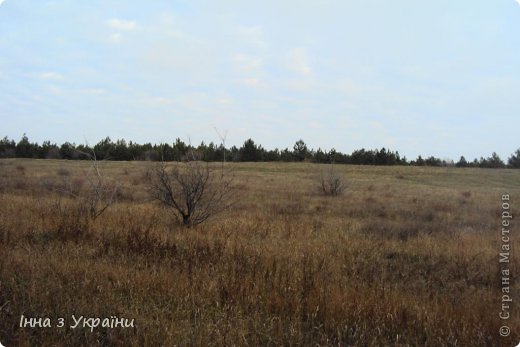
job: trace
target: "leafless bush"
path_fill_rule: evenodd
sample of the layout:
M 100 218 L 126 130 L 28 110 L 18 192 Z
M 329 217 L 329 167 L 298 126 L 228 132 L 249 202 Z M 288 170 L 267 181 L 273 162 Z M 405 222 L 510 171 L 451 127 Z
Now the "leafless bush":
M 117 184 L 103 175 L 100 168 L 99 162 L 96 157 L 94 152 L 92 155 L 88 154 L 91 160 L 91 165 L 85 174 L 83 179 L 68 180 L 64 188 L 59 191 L 71 197 L 76 205 L 76 207 L 83 215 L 88 216 L 91 220 L 95 220 L 108 209 L 111 205 L 115 203 L 118 195 L 119 189 Z
M 60 176 L 70 176 L 70 174 L 71 174 L 69 170 L 64 168 L 61 168 L 57 170 L 57 174 Z
M 16 170 L 18 171 L 20 175 L 24 175 L 26 170 L 25 166 L 24 166 L 20 164 L 16 166 Z
M 45 190 L 51 192 L 56 190 L 56 184 L 57 186 L 56 180 L 54 177 L 50 176 L 45 176 L 40 179 L 40 186 Z
M 472 195 L 471 191 L 463 191 L 461 194 L 463 197 L 467 199 L 471 197 Z
M 229 208 L 232 202 L 233 189 L 232 185 L 234 176 L 232 171 L 226 169 L 223 164 L 221 169 L 199 161 L 191 161 L 175 164 L 170 169 L 163 161 L 148 173 L 149 189 L 151 196 L 169 208 L 178 220 L 188 227 L 200 224 L 209 218 Z
M 327 171 L 328 172 L 322 172 L 320 179 L 320 187 L 323 194 L 330 196 L 337 196 L 343 193 L 346 186 L 343 177 L 334 170 L 334 166 L 332 163 Z

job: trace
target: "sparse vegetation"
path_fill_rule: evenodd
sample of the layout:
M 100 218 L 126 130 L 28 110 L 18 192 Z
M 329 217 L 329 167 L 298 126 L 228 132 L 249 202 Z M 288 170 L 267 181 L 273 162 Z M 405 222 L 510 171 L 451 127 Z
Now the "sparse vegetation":
M 5 346 L 29 345 L 220 346 L 242 345 L 267 346 L 293 345 L 348 346 L 514 346 L 520 338 L 520 310 L 514 309 L 508 322 L 512 332 L 510 338 L 499 337 L 501 284 L 496 241 L 500 227 L 499 197 L 506 192 L 511 195 L 511 202 L 520 201 L 520 171 L 413 167 L 348 166 L 336 165 L 335 170 L 351 182 L 348 198 L 331 199 L 316 193 L 316 177 L 324 167 L 306 163 L 234 163 L 235 183 L 245 197 L 220 217 L 189 229 L 173 224 L 160 205 L 152 202 L 147 194 L 147 163 L 103 162 L 103 172 L 132 193 L 132 199 L 120 199 L 90 224 L 84 233 L 70 206 L 74 199 L 42 186 L 41 181 L 48 178 L 58 187 L 63 177 L 56 174 L 59 166 L 71 171 L 67 179 L 81 179 L 92 163 L 85 161 L 40 161 L 7 159 L 0 166 L 0 339 Z M 116 316 L 136 319 L 136 329 L 32 329 L 19 327 L 20 314 L 33 317 L 69 318 L 73 314 L 95 317 Z M 513 256 L 510 266 L 515 276 L 520 260 Z M 511 293 L 518 292 L 518 282 L 512 278 Z M 17 164 L 26 167 L 24 176 L 18 175 Z M 512 237 L 512 248 L 518 248 L 520 239 Z M 53 207 L 60 195 L 60 207 Z

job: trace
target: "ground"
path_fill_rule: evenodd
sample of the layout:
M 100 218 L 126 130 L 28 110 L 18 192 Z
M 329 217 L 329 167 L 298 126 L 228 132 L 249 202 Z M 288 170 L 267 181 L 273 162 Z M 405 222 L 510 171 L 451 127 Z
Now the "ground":
M 509 210 L 514 216 L 520 205 L 520 170 L 407 167 L 334 166 L 349 184 L 343 196 L 321 196 L 318 177 L 328 166 L 308 163 L 259 163 L 225 164 L 234 170 L 236 193 L 233 208 L 194 228 L 183 228 L 164 207 L 148 198 L 146 173 L 152 162 L 100 162 L 103 175 L 120 187 L 116 202 L 97 219 L 83 221 L 72 209 L 74 201 L 62 193 L 86 184 L 89 161 L 41 160 L 0 160 L 0 342 L 7 346 L 25 345 L 218 346 L 242 345 L 377 346 L 389 345 L 436 346 L 514 346 L 520 339 L 520 303 L 516 300 L 505 310 L 511 317 L 501 320 L 503 290 L 509 290 L 513 299 L 519 285 L 514 283 L 520 260 L 511 256 L 509 263 L 499 263 L 500 246 L 506 244 L 514 248 L 520 241 L 519 227 L 513 218 L 509 241 L 502 240 L 503 195 L 509 195 Z M 134 327 L 90 327 L 94 320 L 74 326 L 78 317 L 133 321 Z M 51 328 L 21 327 L 21 316 L 48 318 Z M 509 338 L 499 336 L 502 325 L 512 328 Z M 510 276 L 500 272 L 509 269 Z

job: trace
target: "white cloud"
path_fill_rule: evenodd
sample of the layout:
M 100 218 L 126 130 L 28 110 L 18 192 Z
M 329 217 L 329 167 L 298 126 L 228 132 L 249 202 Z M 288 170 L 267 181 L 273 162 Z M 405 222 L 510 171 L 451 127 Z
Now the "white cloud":
M 109 39 L 111 42 L 116 44 L 121 42 L 122 36 L 120 33 L 114 33 L 110 35 Z
M 261 48 L 265 48 L 268 46 L 265 40 L 264 35 L 263 29 L 259 26 L 243 26 L 237 28 L 237 34 L 247 42 L 253 46 Z
M 315 81 L 311 79 L 307 79 L 303 80 L 300 78 L 294 78 L 290 79 L 287 79 L 280 81 L 280 85 L 288 90 L 298 92 L 308 92 L 314 90 L 315 90 L 320 87 L 318 83 Z
M 252 37 L 258 37 L 263 36 L 263 31 L 261 27 L 259 26 L 242 26 L 237 29 L 237 30 L 240 35 Z
M 309 127 L 313 129 L 322 129 L 323 127 L 323 123 L 321 122 L 314 121 L 310 121 L 308 124 Z
M 149 106 L 156 107 L 171 106 L 175 104 L 176 102 L 173 98 L 161 97 L 148 97 L 143 100 L 144 103 Z
M 288 52 L 286 56 L 286 65 L 288 69 L 301 75 L 306 76 L 310 75 L 312 73 L 312 69 L 310 65 L 310 59 L 306 50 L 302 48 L 297 48 Z
M 217 104 L 224 105 L 232 104 L 233 102 L 233 100 L 229 98 L 219 98 L 221 99 L 217 99 L 216 102 Z
M 520 0 L 515 0 L 519 5 L 520 5 Z
M 241 79 L 240 83 L 246 86 L 251 87 L 257 87 L 260 85 L 260 81 L 256 78 L 247 78 L 242 80 Z
M 91 95 L 101 95 L 106 94 L 106 90 L 105 89 L 97 88 L 87 88 L 80 91 L 84 94 Z
M 0 5 L 2 5 L 5 0 L 0 0 Z
M 47 89 L 49 93 L 56 96 L 61 95 L 63 94 L 63 90 L 61 88 L 51 85 L 53 86 L 48 86 Z
M 131 21 L 114 18 L 107 21 L 108 26 L 114 29 L 124 31 L 129 31 L 133 30 L 137 27 L 137 23 L 135 21 Z
M 384 128 L 383 123 L 382 123 L 378 121 L 373 121 L 369 123 L 369 126 L 373 129 L 378 130 L 382 130 Z
M 233 59 L 239 69 L 246 71 L 250 71 L 259 69 L 262 65 L 262 60 L 261 58 L 249 56 L 241 53 L 234 55 Z
M 55 72 L 44 72 L 39 75 L 40 78 L 46 80 L 62 80 L 64 79 L 63 75 L 60 74 Z

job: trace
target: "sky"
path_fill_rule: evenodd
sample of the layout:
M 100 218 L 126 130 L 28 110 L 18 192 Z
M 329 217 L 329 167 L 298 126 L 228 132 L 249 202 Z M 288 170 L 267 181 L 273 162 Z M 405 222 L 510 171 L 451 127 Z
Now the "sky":
M 216 129 L 222 134 L 227 132 L 226 145 L 241 146 L 248 137 L 268 149 L 292 147 L 298 139 L 303 139 L 310 148 L 334 149 L 349 153 L 356 149 L 391 148 L 412 159 L 420 155 L 458 160 L 461 154 L 470 159 L 489 156 L 496 151 L 504 160 L 520 146 L 520 2 L 513 0 L 448 0 L 428 1 L 406 0 L 271 0 L 257 1 L 235 0 L 155 0 L 150 2 L 126 0 L 52 1 L 0 0 L 0 135 L 18 140 L 25 132 L 31 141 L 94 143 L 107 136 L 145 143 L 175 142 L 176 137 L 196 145 L 202 141 L 220 143 Z

